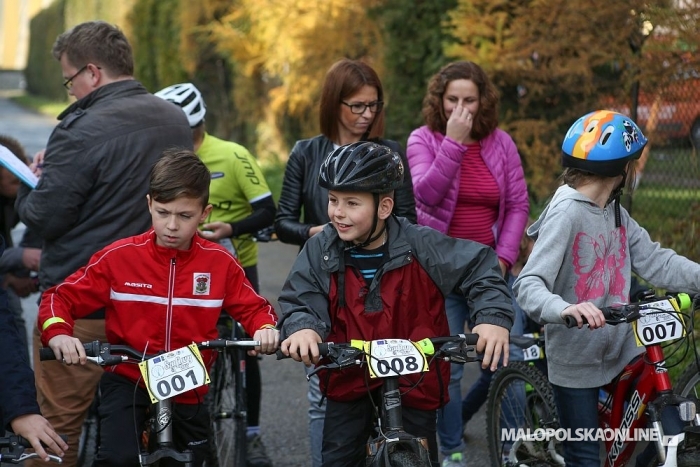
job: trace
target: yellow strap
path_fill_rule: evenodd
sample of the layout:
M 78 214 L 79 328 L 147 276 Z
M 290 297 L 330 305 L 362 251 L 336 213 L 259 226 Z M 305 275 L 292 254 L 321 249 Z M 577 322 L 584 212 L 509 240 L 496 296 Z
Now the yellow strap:
M 266 324 L 262 326 L 261 326 L 260 330 L 265 329 L 275 329 L 276 331 L 276 326 L 271 324 Z
M 44 331 L 51 325 L 58 323 L 66 323 L 65 320 L 59 317 L 53 317 L 48 319 L 43 323 L 42 327 L 42 331 Z

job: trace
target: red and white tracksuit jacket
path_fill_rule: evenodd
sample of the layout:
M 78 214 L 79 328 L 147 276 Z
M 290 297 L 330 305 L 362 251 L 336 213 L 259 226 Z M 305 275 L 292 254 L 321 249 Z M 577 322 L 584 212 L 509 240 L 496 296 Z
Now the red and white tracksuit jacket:
M 245 277 L 243 269 L 234 257 L 221 246 L 195 235 L 188 251 L 157 246 L 153 229 L 143 234 L 119 240 L 93 255 L 88 264 L 71 275 L 62 283 L 45 291 L 39 308 L 38 325 L 42 333 L 42 342 L 45 346 L 52 337 L 62 334 L 72 335 L 74 321 L 104 307 L 106 335 L 110 343 L 127 345 L 150 354 L 177 349 L 192 343 L 218 338 L 216 325 L 222 309 L 243 325 L 249 335 L 267 325 L 276 325 L 277 317 L 271 304 L 255 292 Z M 141 377 L 138 365 L 122 364 L 106 369 L 136 382 Z M 208 388 L 204 386 L 178 396 L 174 401 L 184 403 L 199 403 Z M 214 362 L 213 353 L 204 351 L 202 354 L 208 367 Z

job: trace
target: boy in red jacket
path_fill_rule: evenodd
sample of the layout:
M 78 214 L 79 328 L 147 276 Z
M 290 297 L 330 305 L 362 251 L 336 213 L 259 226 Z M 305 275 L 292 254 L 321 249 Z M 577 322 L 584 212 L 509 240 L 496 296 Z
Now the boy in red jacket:
M 106 311 L 105 322 L 106 334 L 110 343 L 127 345 L 149 354 L 178 349 L 192 343 L 218 338 L 216 324 L 222 309 L 242 324 L 260 345 L 256 352 L 271 353 L 277 348 L 276 314 L 268 301 L 254 292 L 237 260 L 224 248 L 197 235 L 198 224 L 204 221 L 212 208 L 208 203 L 210 172 L 197 156 L 188 150 L 166 150 L 151 172 L 148 200 L 153 226 L 147 233 L 117 241 L 93 255 L 88 264 L 67 278 L 65 282 L 47 290 L 42 297 L 38 319 L 43 343 L 52 348 L 58 359 L 69 365 L 87 363 L 83 345 L 71 336 L 73 321 L 103 307 Z M 100 444 L 96 460 L 97 465 L 139 465 L 137 428 L 143 425 L 150 402 L 137 365 L 118 365 L 107 369 L 101 379 Z M 175 449 L 194 451 L 195 465 L 201 465 L 207 451 L 209 415 L 202 403 L 207 387 L 201 386 L 173 398 Z M 201 352 L 208 367 L 214 362 L 211 352 Z

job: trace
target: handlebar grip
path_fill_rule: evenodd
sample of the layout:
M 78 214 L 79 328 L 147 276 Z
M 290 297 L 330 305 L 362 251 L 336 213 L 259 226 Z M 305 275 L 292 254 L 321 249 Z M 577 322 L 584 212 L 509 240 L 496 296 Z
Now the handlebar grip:
M 319 346 L 319 352 L 321 356 L 327 356 L 329 352 L 329 344 L 326 342 L 321 342 L 323 343 L 319 343 L 318 348 Z
M 278 349 L 276 352 L 276 359 L 279 360 L 291 358 L 290 356 L 285 355 L 282 351 Z
M 564 318 L 566 327 L 569 328 L 577 327 L 579 325 L 578 324 L 575 318 L 571 316 L 565 316 Z M 587 324 L 587 320 L 583 317 L 582 316 L 583 325 Z
M 56 357 L 54 352 L 51 348 L 47 347 L 44 347 L 39 349 L 39 357 L 40 361 L 45 361 L 56 360 Z

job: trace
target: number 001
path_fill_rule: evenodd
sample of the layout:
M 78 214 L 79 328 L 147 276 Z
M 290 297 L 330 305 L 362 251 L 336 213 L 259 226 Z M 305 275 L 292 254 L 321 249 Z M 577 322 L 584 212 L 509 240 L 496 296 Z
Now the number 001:
M 185 382 L 182 376 L 178 375 L 174 375 L 169 381 L 164 379 L 158 382 L 156 387 L 161 397 L 166 398 L 170 395 L 171 391 L 172 391 L 171 386 L 177 391 L 182 391 L 185 387 Z M 193 370 L 190 370 L 184 377 L 190 377 L 193 385 L 197 385 L 196 377 Z

